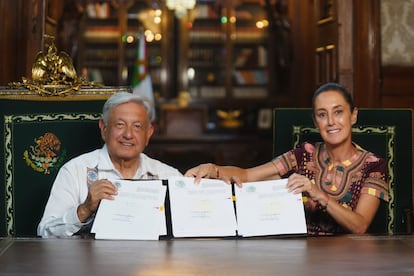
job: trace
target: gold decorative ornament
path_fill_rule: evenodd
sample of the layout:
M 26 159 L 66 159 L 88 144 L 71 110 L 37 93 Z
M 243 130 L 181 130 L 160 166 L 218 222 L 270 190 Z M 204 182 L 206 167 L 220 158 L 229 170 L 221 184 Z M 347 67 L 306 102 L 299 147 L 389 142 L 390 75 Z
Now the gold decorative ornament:
M 232 110 L 228 111 L 222 110 L 217 110 L 216 112 L 217 116 L 221 118 L 223 120 L 219 122 L 219 125 L 225 128 L 237 128 L 242 126 L 243 124 L 242 120 L 238 119 L 241 114 L 241 111 L 239 110 Z
M 22 82 L 13 82 L 9 83 L 9 87 L 14 88 L 25 88 L 36 92 L 42 96 L 65 96 L 74 93 L 84 87 L 103 87 L 102 84 L 86 81 L 85 77 L 78 77 L 71 58 L 66 52 L 60 51 L 59 54 L 54 42 L 54 37 L 50 36 L 45 36 L 51 40 L 51 43 L 47 50 L 47 54 L 41 51 L 37 54 L 34 62 L 32 66 L 32 81 L 22 76 Z

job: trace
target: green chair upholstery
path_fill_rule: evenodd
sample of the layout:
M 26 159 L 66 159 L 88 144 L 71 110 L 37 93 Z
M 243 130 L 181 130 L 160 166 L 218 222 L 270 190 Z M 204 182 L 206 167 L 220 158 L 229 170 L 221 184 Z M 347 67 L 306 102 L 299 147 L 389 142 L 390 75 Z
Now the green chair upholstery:
M 360 109 L 357 123 L 353 128 L 353 140 L 362 147 L 377 154 L 387 160 L 388 167 L 390 199 L 389 203 L 382 203 L 368 231 L 372 233 L 406 233 L 411 227 L 407 221 L 407 210 L 413 210 L 413 165 L 412 161 L 413 147 L 413 109 Z M 307 108 L 300 109 L 288 108 L 274 108 L 274 157 L 300 145 L 303 141 L 321 141 L 321 138 L 313 123 L 312 116 L 312 110 Z
M 0 184 L 1 188 L 0 195 L 1 200 L 0 207 L 0 236 L 32 237 L 36 236 L 37 226 L 40 220 L 54 180 L 61 165 L 75 156 L 102 146 L 102 142 L 98 125 L 98 121 L 101 115 L 102 106 L 109 95 L 118 90 L 112 90 L 100 93 L 95 91 L 81 94 L 77 96 L 54 97 L 34 96 L 25 96 L 13 97 L 9 95 L 0 95 L 0 136 L 3 141 L 0 146 Z

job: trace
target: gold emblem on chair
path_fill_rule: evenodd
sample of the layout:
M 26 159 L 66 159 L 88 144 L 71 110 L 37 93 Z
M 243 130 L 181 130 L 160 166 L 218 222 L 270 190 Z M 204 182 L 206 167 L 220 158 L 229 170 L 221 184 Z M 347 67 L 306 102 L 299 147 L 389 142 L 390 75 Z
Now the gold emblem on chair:
M 23 155 L 27 165 L 36 171 L 46 174 L 49 174 L 54 171 L 59 169 L 63 162 L 66 156 L 66 150 L 61 150 L 61 142 L 55 134 L 47 132 L 43 135 L 35 139 L 35 145 L 30 146 L 30 149 L 24 151 Z
M 47 54 L 40 52 L 36 55 L 35 61 L 32 67 L 32 78 L 34 82 L 41 83 L 46 83 L 50 80 L 52 84 L 69 84 L 77 80 L 77 75 L 71 59 L 67 53 L 63 52 L 57 53 L 57 49 L 53 43 L 48 49 Z
M 49 46 L 46 53 L 41 51 L 37 54 L 34 62 L 32 66 L 32 80 L 23 77 L 21 82 L 13 82 L 8 84 L 12 88 L 19 88 L 23 87 L 36 92 L 42 96 L 65 96 L 80 90 L 83 87 L 102 87 L 102 84 L 86 81 L 84 77 L 78 77 L 71 58 L 68 54 L 62 51 L 58 52 L 58 51 L 54 43 L 54 37 L 46 35 L 45 37 L 52 41 Z

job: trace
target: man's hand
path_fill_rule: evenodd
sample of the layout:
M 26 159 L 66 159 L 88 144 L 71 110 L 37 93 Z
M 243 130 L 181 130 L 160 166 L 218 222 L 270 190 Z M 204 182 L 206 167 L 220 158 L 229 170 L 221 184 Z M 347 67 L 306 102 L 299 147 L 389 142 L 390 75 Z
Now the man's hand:
M 96 181 L 89 187 L 88 194 L 86 199 L 83 203 L 78 206 L 77 213 L 78 217 L 81 222 L 85 222 L 93 213 L 95 213 L 100 203 L 101 199 L 106 199 L 113 200 L 117 194 L 117 190 L 116 186 L 109 181 L 105 179 L 101 179 Z

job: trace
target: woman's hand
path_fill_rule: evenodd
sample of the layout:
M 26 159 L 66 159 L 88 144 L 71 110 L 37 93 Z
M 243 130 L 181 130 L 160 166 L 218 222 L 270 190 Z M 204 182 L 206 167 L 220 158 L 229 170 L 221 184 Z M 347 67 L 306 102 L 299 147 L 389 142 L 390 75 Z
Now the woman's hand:
M 241 188 L 243 180 L 241 179 L 246 179 L 246 171 L 238 167 L 228 166 L 218 166 L 212 163 L 205 163 L 207 164 L 202 164 L 189 170 L 183 175 L 189 177 L 195 177 L 195 183 L 198 184 L 202 178 L 207 178 L 218 179 L 222 180 L 228 184 L 234 183 Z
M 204 164 L 200 164 L 199 166 L 189 169 L 184 175 L 184 176 L 189 177 L 195 177 L 195 183 L 197 184 L 200 182 L 201 178 L 218 178 L 219 174 L 218 173 L 218 168 L 219 167 L 214 164 L 210 163 L 206 163 Z
M 329 200 L 329 196 L 318 188 L 314 183 L 314 182 L 310 180 L 305 176 L 299 174 L 293 173 L 288 179 L 288 180 L 287 186 L 288 192 L 292 192 L 295 194 L 301 193 L 303 192 L 307 192 L 309 197 L 313 200 L 319 202 L 322 206 L 326 206 Z

